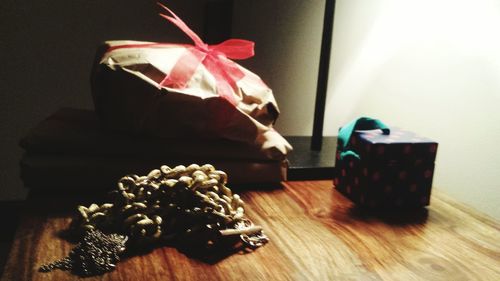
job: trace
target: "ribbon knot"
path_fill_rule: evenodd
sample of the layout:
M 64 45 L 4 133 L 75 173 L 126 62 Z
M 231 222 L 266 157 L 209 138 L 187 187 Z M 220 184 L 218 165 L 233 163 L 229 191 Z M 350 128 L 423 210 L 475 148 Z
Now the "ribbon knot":
M 157 4 L 169 13 L 169 15 L 161 14 L 159 15 L 175 25 L 187 35 L 193 41 L 194 46 L 188 47 L 186 52 L 177 62 L 172 69 L 171 73 L 160 82 L 160 86 L 169 86 L 179 88 L 185 88 L 187 83 L 191 78 L 200 64 L 204 65 L 207 70 L 215 77 L 217 94 L 226 99 L 234 105 L 238 103 L 235 97 L 237 90 L 236 82 L 243 78 L 245 75 L 241 69 L 231 59 L 241 60 L 249 58 L 254 55 L 254 42 L 240 39 L 230 39 L 216 45 L 209 45 L 203 42 L 199 36 L 193 31 L 174 13 L 168 8 L 160 3 Z

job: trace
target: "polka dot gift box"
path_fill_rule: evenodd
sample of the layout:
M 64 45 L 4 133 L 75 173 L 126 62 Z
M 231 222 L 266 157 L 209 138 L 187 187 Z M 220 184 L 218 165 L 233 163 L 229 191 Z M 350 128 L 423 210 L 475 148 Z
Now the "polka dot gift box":
M 397 128 L 389 128 L 379 120 L 363 117 L 349 123 L 340 129 L 336 155 L 336 174 L 334 178 L 335 188 L 356 204 L 371 207 L 393 207 L 408 208 L 421 207 L 429 205 L 434 169 L 434 164 L 438 144 L 430 139 L 419 136 L 415 133 Z

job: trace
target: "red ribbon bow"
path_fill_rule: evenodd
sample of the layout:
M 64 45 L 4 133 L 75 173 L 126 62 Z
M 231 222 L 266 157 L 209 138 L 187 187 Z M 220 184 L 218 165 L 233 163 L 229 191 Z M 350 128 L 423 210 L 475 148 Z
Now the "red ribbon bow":
M 243 78 L 245 75 L 241 69 L 231 59 L 236 59 L 238 60 L 250 58 L 254 55 L 254 42 L 240 39 L 230 39 L 216 45 L 209 45 L 204 43 L 195 32 L 190 29 L 178 16 L 165 6 L 160 3 L 157 3 L 172 16 L 161 14 L 160 15 L 175 25 L 194 41 L 194 46 L 188 46 L 187 51 L 176 63 L 169 74 L 158 85 L 163 86 L 180 89 L 185 88 L 187 83 L 191 78 L 200 64 L 203 64 L 208 71 L 213 75 L 216 81 L 216 87 L 217 93 L 235 105 L 238 103 L 235 97 L 237 87 L 236 82 Z M 114 46 L 108 49 L 107 52 L 124 48 L 142 48 L 153 47 L 172 46 L 172 44 L 158 43 L 142 43 L 140 44 L 133 44 Z M 250 77 L 254 83 L 262 83 L 262 81 L 254 77 Z
M 185 88 L 187 83 L 194 74 L 200 63 L 204 65 L 209 72 L 213 75 L 216 81 L 216 86 L 217 92 L 220 96 L 225 98 L 233 104 L 237 103 L 234 94 L 237 88 L 236 82 L 243 78 L 245 75 L 239 67 L 231 59 L 246 59 L 254 56 L 254 42 L 246 40 L 236 39 L 230 39 L 216 45 L 208 45 L 203 42 L 198 35 L 194 32 L 174 13 L 164 5 L 157 3 L 171 15 L 159 14 L 163 17 L 175 25 L 194 41 L 194 46 L 188 48 L 188 52 L 180 58 L 174 66 L 171 72 L 164 80 L 160 82 L 160 86 L 168 86 L 178 88 Z

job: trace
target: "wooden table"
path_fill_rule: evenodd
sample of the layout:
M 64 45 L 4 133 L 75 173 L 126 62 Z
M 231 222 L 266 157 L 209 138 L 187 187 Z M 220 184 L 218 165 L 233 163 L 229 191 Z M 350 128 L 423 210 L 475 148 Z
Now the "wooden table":
M 456 280 L 500 280 L 500 227 L 498 223 L 434 191 L 430 208 L 415 212 L 401 213 L 368 211 L 356 208 L 333 188 L 331 181 L 284 182 L 281 188 L 251 190 L 240 193 L 247 204 L 247 214 L 257 224 L 262 225 L 271 240 L 267 245 L 247 254 L 235 253 L 212 263 L 189 257 L 176 249 L 167 247 L 158 248 L 147 254 L 128 258 L 119 263 L 115 271 L 102 276 L 87 278 L 85 280 Z M 31 208 L 22 213 L 9 258 L 6 263 L 2 280 L 73 280 L 78 278 L 66 272 L 58 271 L 40 274 L 37 270 L 41 264 L 66 256 L 74 245 L 57 235 L 71 222 L 69 212 L 49 211 L 46 205 L 43 209 Z

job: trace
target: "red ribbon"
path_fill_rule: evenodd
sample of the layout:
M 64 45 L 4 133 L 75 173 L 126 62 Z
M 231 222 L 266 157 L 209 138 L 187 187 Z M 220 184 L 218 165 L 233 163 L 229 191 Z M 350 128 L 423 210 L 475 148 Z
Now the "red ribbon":
M 179 17 L 168 8 L 160 3 L 157 3 L 170 14 L 169 15 L 161 14 L 160 15 L 175 25 L 185 33 L 194 42 L 194 46 L 187 46 L 187 51 L 176 63 L 169 74 L 160 82 L 160 86 L 165 86 L 180 89 L 185 88 L 188 82 L 194 74 L 199 65 L 203 64 L 208 71 L 213 75 L 216 81 L 216 89 L 219 96 L 223 97 L 235 105 L 238 103 L 235 97 L 237 87 L 236 82 L 243 78 L 245 75 L 235 62 L 229 59 L 234 59 L 238 60 L 250 58 L 254 55 L 254 42 L 246 40 L 236 39 L 230 39 L 216 45 L 209 45 L 204 43 L 197 34 L 190 29 Z M 136 44 L 112 47 L 108 51 L 120 48 L 161 47 L 172 44 L 156 43 L 149 43 L 145 44 Z

